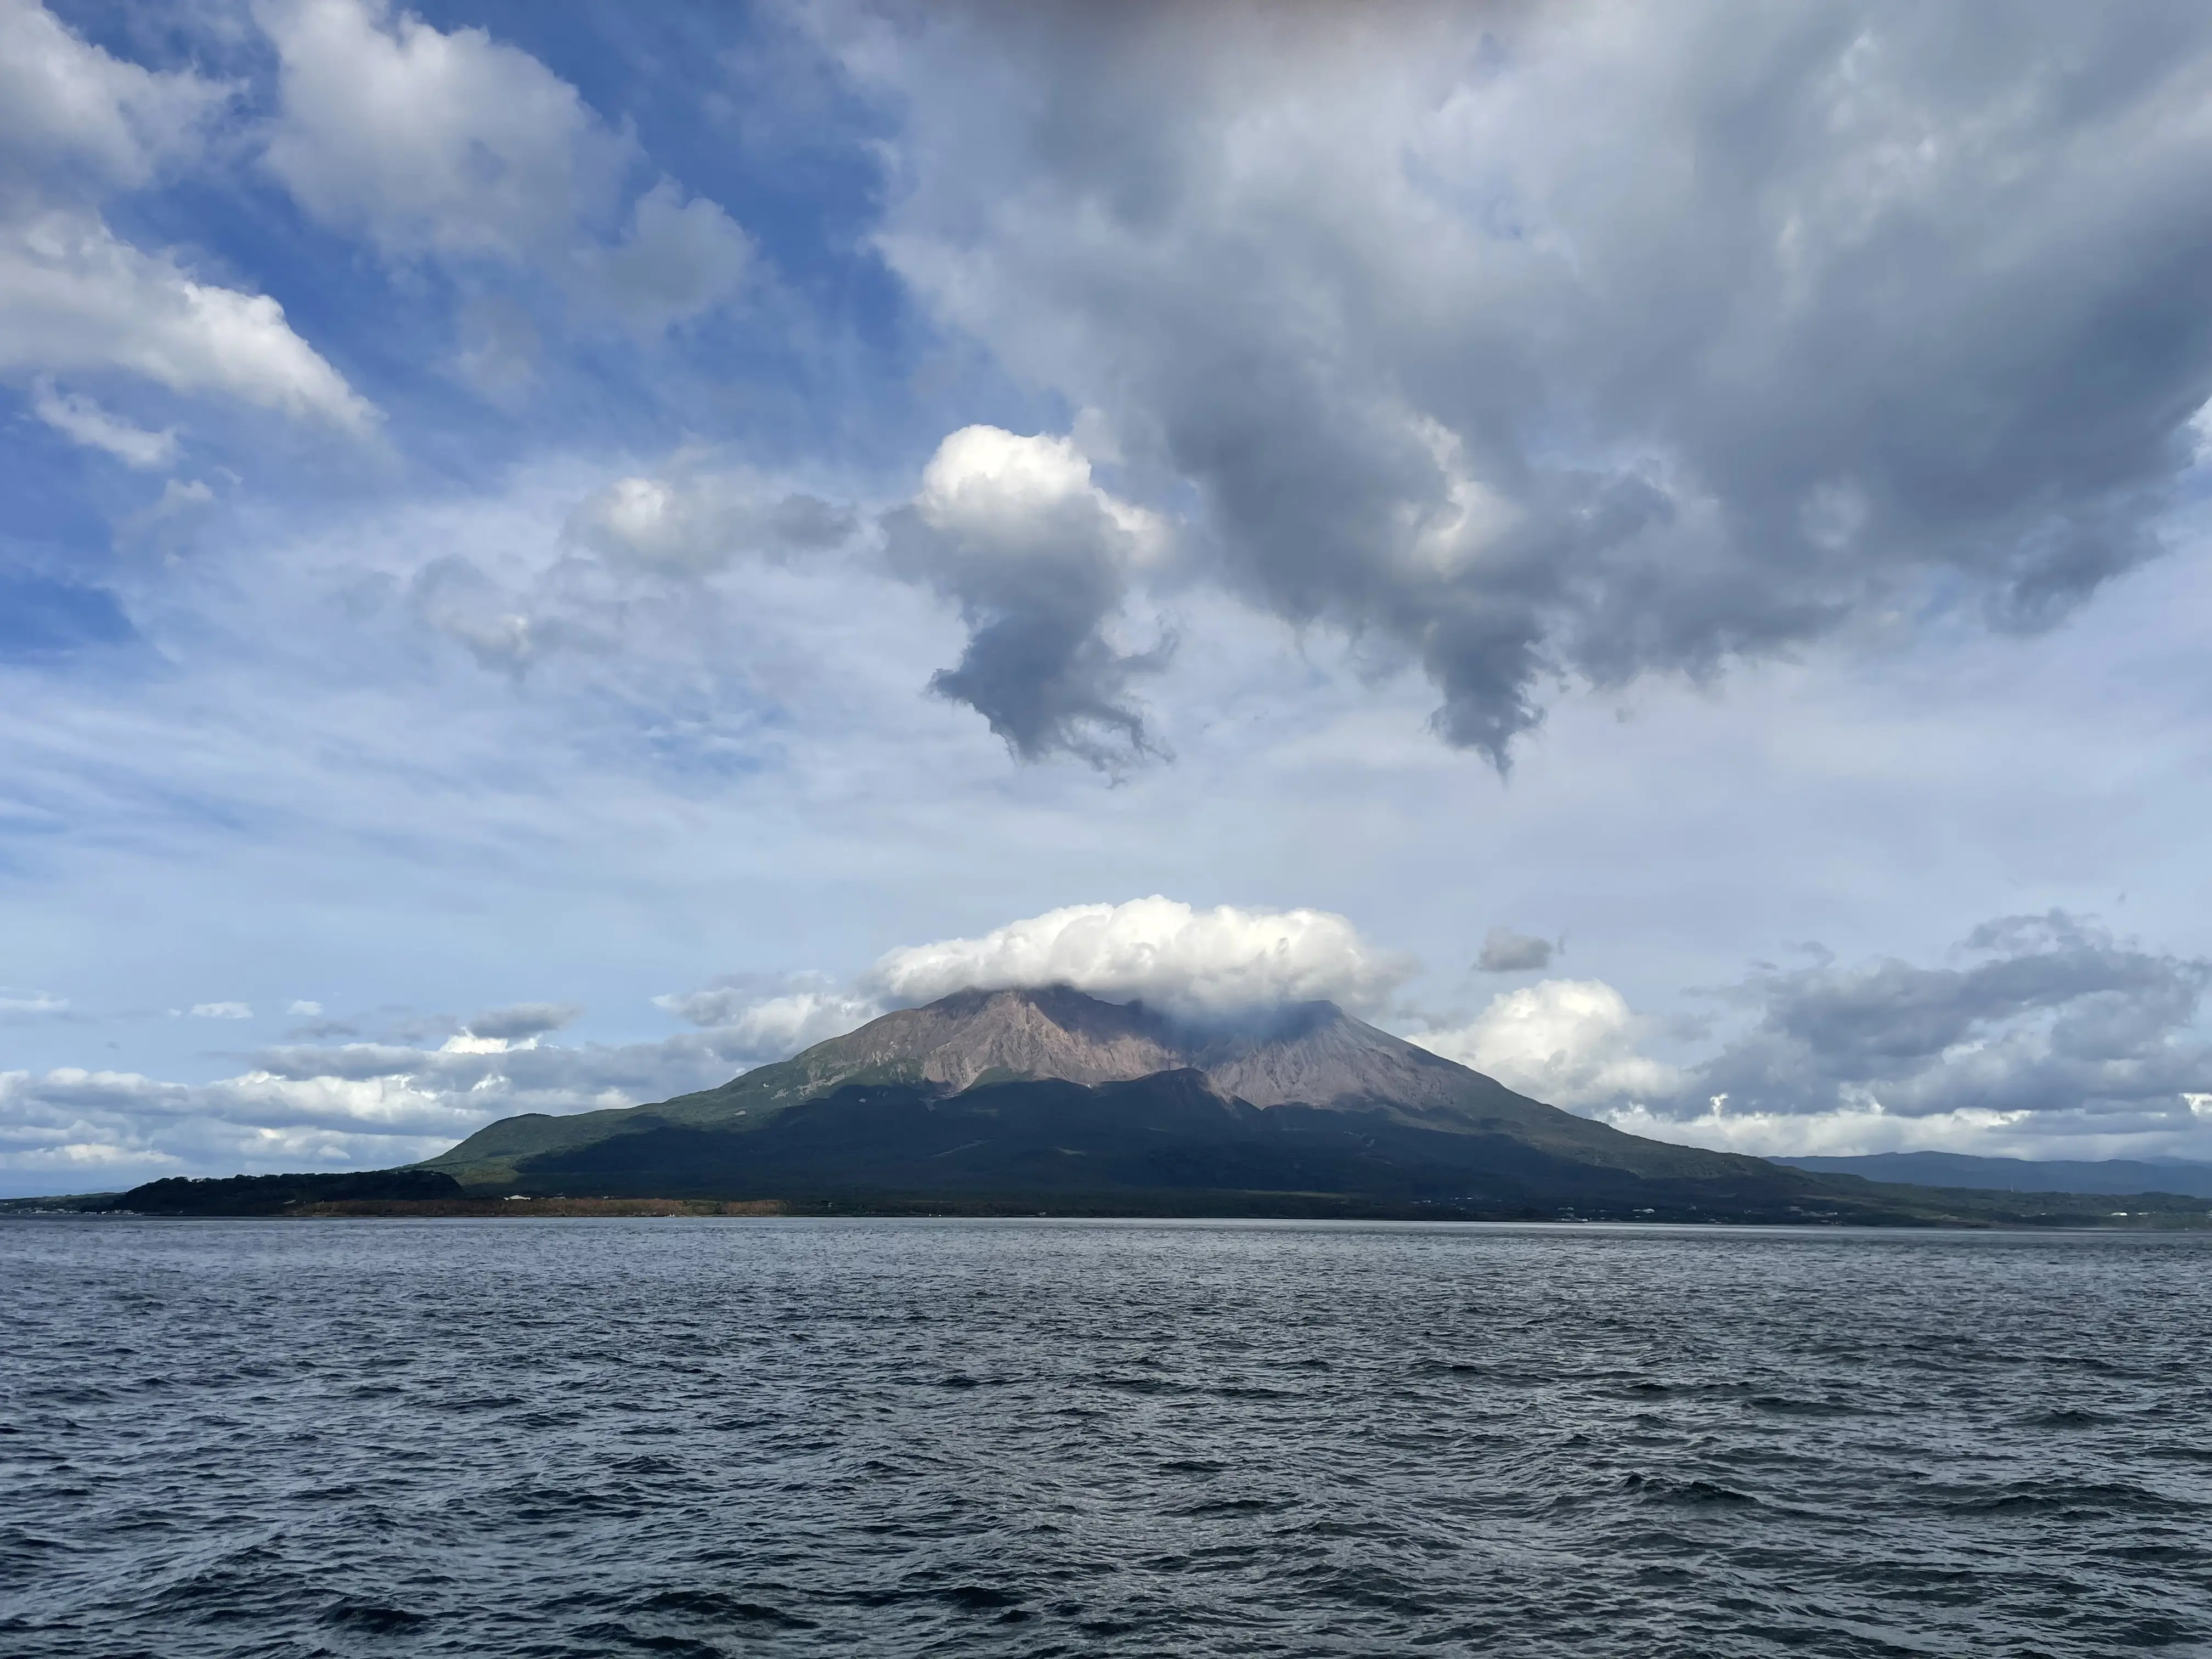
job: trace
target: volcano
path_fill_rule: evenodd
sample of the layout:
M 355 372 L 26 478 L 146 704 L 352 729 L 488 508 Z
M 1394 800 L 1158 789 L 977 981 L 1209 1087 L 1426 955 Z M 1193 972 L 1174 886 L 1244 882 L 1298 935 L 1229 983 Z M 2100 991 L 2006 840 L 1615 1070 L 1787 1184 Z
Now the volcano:
M 420 1168 L 449 1174 L 473 1193 L 783 1200 L 802 1206 L 927 1212 L 1553 1217 L 1796 1220 L 1832 1206 L 1832 1188 L 1764 1160 L 1644 1139 L 1541 1103 L 1320 1001 L 1291 1005 L 1232 1021 L 1200 1023 L 1058 988 L 961 992 L 921 1008 L 897 1012 L 716 1088 L 650 1105 L 560 1116 L 528 1114 L 496 1121 Z

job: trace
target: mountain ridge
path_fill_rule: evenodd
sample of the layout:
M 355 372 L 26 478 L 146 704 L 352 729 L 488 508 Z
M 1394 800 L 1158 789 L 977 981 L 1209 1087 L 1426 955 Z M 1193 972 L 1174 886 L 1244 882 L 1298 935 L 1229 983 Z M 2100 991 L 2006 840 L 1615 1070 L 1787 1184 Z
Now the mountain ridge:
M 756 1135 L 790 1112 L 849 1089 L 905 1089 L 916 1107 L 996 1085 L 1055 1083 L 1098 1089 L 1185 1072 L 1195 1073 L 1216 1097 L 1267 1114 L 1290 1106 L 1366 1115 L 1401 1128 L 1502 1138 L 1579 1164 L 1673 1179 L 1738 1182 L 1789 1177 L 1759 1159 L 1644 1139 L 1521 1096 L 1495 1080 L 1370 1025 L 1328 1002 L 1291 1003 L 1238 1021 L 1180 1019 L 1138 1002 L 1114 1004 L 1064 986 L 958 992 L 921 1007 L 898 1011 L 714 1088 L 652 1104 L 562 1116 L 526 1115 L 499 1121 L 418 1167 L 447 1171 L 473 1188 L 526 1182 L 533 1161 L 554 1159 L 572 1175 L 579 1150 L 666 1128 Z

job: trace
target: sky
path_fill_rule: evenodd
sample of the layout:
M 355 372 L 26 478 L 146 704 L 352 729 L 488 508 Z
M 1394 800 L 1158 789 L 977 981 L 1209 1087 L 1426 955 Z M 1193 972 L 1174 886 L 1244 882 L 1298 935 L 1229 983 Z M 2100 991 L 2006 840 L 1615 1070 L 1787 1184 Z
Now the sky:
M 374 0 L 0 1 L 0 1194 L 107 1190 L 162 1175 L 383 1167 L 431 1154 L 496 1116 L 663 1099 L 962 985 L 1052 982 L 1199 1009 L 1321 995 L 1548 1101 L 1660 1138 L 1767 1154 L 1937 1148 L 2014 1157 L 2211 1157 L 2212 796 L 2212 13 L 2195 3 L 2013 6 L 2006 21 L 1909 3 L 1200 4 L 383 5 Z

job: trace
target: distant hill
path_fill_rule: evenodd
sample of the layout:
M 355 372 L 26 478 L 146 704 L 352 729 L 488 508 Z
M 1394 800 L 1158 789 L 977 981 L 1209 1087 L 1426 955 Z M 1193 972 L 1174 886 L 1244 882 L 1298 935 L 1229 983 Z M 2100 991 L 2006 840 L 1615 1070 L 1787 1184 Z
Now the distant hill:
M 1850 1156 L 1775 1158 L 1771 1162 L 1816 1173 L 1855 1176 L 1878 1182 L 1988 1191 L 2124 1194 L 2164 1193 L 2212 1199 L 2212 1164 L 2182 1161 L 2039 1161 L 1929 1152 Z
M 200 1178 L 165 1177 L 125 1191 L 0 1200 L 0 1215 L 112 1212 L 178 1217 L 234 1217 L 287 1214 L 310 1205 L 386 1201 L 406 1203 L 460 1200 L 466 1196 L 451 1177 L 438 1172 L 410 1168 L 391 1170 L 295 1173 Z

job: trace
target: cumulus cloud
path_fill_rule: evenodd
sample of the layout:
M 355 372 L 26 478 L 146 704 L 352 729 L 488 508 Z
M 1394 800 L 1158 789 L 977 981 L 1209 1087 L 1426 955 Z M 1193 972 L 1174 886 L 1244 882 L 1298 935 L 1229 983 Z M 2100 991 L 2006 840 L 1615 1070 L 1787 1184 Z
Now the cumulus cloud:
M 1613 988 L 1601 981 L 1548 980 L 1497 996 L 1478 1018 L 1463 1028 L 1411 1033 L 1408 1040 L 1497 1079 L 1522 1093 L 1553 1104 L 1578 1107 L 1674 1095 L 1681 1080 L 1673 1067 L 1639 1054 L 1638 1044 L 1649 1028 Z
M 22 992 L 0 988 L 0 1021 L 20 1021 L 67 1013 L 70 1006 L 68 999 L 55 996 L 43 991 Z
M 380 0 L 290 0 L 262 7 L 261 20 L 279 55 L 282 112 L 269 132 L 264 163 L 318 221 L 366 235 L 386 255 L 488 256 L 518 262 L 568 246 L 577 216 L 611 211 L 635 147 L 599 119 L 573 88 L 531 56 L 473 27 L 443 33 L 408 11 L 394 15 Z
M 1418 665 L 1437 687 L 1439 734 L 1503 763 L 1560 677 L 1609 688 L 1654 672 L 1711 678 L 1736 659 L 1963 604 L 2005 629 L 2044 628 L 2157 550 L 2156 524 L 2194 450 L 2188 422 L 2212 388 L 2212 11 L 2022 4 L 1995 35 L 1977 15 L 1880 0 L 1811 9 L 1584 3 L 1507 9 L 1413 3 L 1362 13 L 1249 3 L 1194 7 L 902 7 L 885 29 L 833 7 L 809 14 L 903 122 L 891 148 L 899 185 L 878 245 L 926 304 L 1025 381 L 1104 413 L 1150 500 L 1194 499 L 1222 577 L 1285 619 L 1339 628 Z M 1103 560 L 1085 557 L 1003 674 L 979 659 L 958 680 L 1025 750 L 1052 745 L 1052 721 L 1020 724 L 1052 676 L 1116 596 Z M 1076 702 L 1109 729 L 1134 730 L 1115 689 L 1075 667 Z M 997 600 L 961 592 L 962 605 L 995 618 Z
M 2170 1152 L 2203 1155 L 2212 1144 L 2212 1048 L 2198 1023 L 2212 961 L 2145 950 L 2092 920 L 2057 912 L 1997 919 L 1972 931 L 1948 966 L 1926 967 L 1890 957 L 1844 966 L 1814 946 L 1809 967 L 1764 969 L 1720 994 L 1744 1018 L 1705 1058 L 1679 1065 L 1660 1062 L 1640 1050 L 1656 1029 L 1602 981 L 1550 981 L 1499 996 L 1466 1028 L 1413 1034 L 1412 1039 L 1540 1098 L 1591 1112 L 1631 1132 L 1753 1152 L 1844 1152 L 1929 1148 L 2051 1156 L 2116 1156 Z
M 405 592 L 409 607 L 425 626 L 459 642 L 484 668 L 520 676 L 543 647 L 562 637 L 563 621 L 488 574 L 478 564 L 458 555 L 444 555 L 416 571 Z
M 1552 941 L 1500 927 L 1491 928 L 1486 938 L 1475 966 L 1485 972 L 1503 973 L 1542 970 L 1550 965 L 1556 948 Z
M 35 0 L 0 0 L 0 178 L 11 186 L 94 193 L 148 183 L 161 163 L 193 149 L 206 120 L 231 96 L 229 88 L 186 71 L 156 73 L 112 56 L 75 33 Z
M 33 386 L 33 411 L 45 423 L 80 445 L 106 452 L 134 468 L 143 470 L 166 467 L 175 459 L 178 446 L 175 428 L 149 432 L 107 412 L 89 397 L 58 392 L 51 380 L 41 380 Z
M 2197 1115 L 2188 1097 L 2212 1087 L 2212 1048 L 2195 1029 L 2212 961 L 2146 951 L 2093 920 L 2055 912 L 1996 920 L 1975 929 L 1960 946 L 1960 965 L 1928 969 L 1895 959 L 1761 973 L 1735 990 L 1756 1015 L 1749 1030 L 1696 1069 L 1688 1092 L 1692 1106 L 1768 1117 L 1875 1111 L 1905 1120 L 1976 1111 L 2041 1126 L 2046 1133 L 2193 1131 Z
M 204 1085 L 166 1082 L 134 1073 L 63 1068 L 40 1074 L 21 1071 L 0 1073 L 0 1182 L 17 1191 L 46 1192 L 114 1188 L 171 1173 L 223 1174 L 325 1168 L 383 1167 L 430 1156 L 483 1120 L 470 1101 L 416 1085 L 409 1076 L 294 1078 L 262 1069 Z
M 1156 896 L 1121 903 L 1075 905 L 1004 926 L 976 939 L 957 939 L 892 951 L 879 959 L 869 977 L 890 1000 L 920 1004 L 961 989 L 1065 985 L 1111 1000 L 1139 1000 L 1194 1014 L 1220 1012 L 1289 1000 L 1329 1000 L 1358 1010 L 1376 1008 L 1412 970 L 1408 959 L 1368 945 L 1345 917 L 1325 911 L 1243 909 L 1224 905 L 1206 910 Z
M 375 412 L 290 325 L 276 300 L 201 282 L 168 254 L 149 253 L 117 238 L 95 212 L 57 207 L 0 222 L 0 373 L 67 374 L 100 370 L 128 372 L 180 393 L 217 392 L 294 416 L 318 418 L 357 433 L 372 426 Z
M 806 493 L 785 490 L 750 475 L 693 467 L 679 457 L 660 477 L 627 476 L 592 494 L 570 516 L 563 532 L 568 540 L 614 564 L 674 574 L 705 574 L 747 555 L 779 557 L 834 548 L 850 538 L 856 523 L 851 512 Z
M 885 1012 L 878 998 L 817 975 L 799 975 L 778 983 L 754 976 L 733 976 L 698 990 L 655 997 L 656 1005 L 695 1025 L 718 1030 L 726 1039 L 765 1058 L 781 1058 L 853 1030 Z
M 926 468 L 917 498 L 884 520 L 888 556 L 897 574 L 927 586 L 957 605 L 971 634 L 961 663 L 934 676 L 933 690 L 976 709 L 1015 754 L 1027 760 L 1066 752 L 1103 767 L 1158 750 L 1127 690 L 1133 679 L 1161 665 L 1167 647 L 1141 653 L 1121 651 L 1109 639 L 1108 628 L 1121 610 L 1132 573 L 1158 562 L 1167 550 L 1168 528 L 1161 519 L 1114 495 L 1095 483 L 1090 462 L 1069 439 L 976 425 L 948 434 Z
M 133 1073 L 70 1068 L 0 1073 L 0 1191 L 49 1192 L 127 1185 L 164 1174 L 386 1167 L 432 1156 L 489 1121 L 520 1112 L 563 1113 L 631 1105 L 714 1086 L 748 1068 L 845 1030 L 878 1012 L 876 1006 L 814 978 L 736 989 L 736 982 L 659 1000 L 702 1028 L 653 1043 L 560 1045 L 540 1041 L 580 1012 L 571 1004 L 520 1004 L 479 1014 L 434 1048 L 419 1040 L 289 1043 L 257 1051 L 244 1073 L 204 1085 L 168 1082 Z M 443 1022 L 413 1036 L 428 1041 Z
M 173 255 L 143 250 L 114 235 L 98 206 L 113 191 L 142 185 L 198 149 L 204 119 L 229 97 L 228 88 L 183 71 L 160 76 L 113 58 L 68 30 L 41 7 L 17 0 L 0 4 L 0 378 L 108 371 L 143 377 L 179 393 L 215 392 L 297 416 L 315 417 L 358 433 L 368 429 L 375 412 L 289 324 L 277 301 L 201 281 Z M 42 395 L 40 416 L 77 440 L 106 448 L 136 465 L 162 465 L 165 435 L 136 431 L 82 401 Z
M 578 256 L 592 295 L 640 334 L 650 336 L 713 307 L 738 291 L 755 254 L 751 240 L 718 204 L 703 198 L 685 199 L 672 181 L 664 179 L 636 200 L 626 234 L 616 246 L 586 248 Z
M 598 233 L 616 222 L 629 174 L 643 160 L 633 137 L 610 125 L 541 61 L 474 27 L 446 32 L 379 0 L 267 0 L 259 13 L 279 56 L 281 111 L 268 130 L 263 162 L 316 221 L 367 239 L 389 258 L 487 259 L 541 269 L 563 283 L 588 313 L 607 313 L 647 335 L 724 302 L 739 286 L 754 255 L 751 241 L 720 207 L 662 179 L 631 203 L 620 234 L 605 240 Z M 497 381 L 509 365 L 489 363 Z
M 227 1000 L 193 1004 L 185 1013 L 190 1018 L 234 1020 L 251 1019 L 254 1015 L 250 1005 L 242 1001 Z

